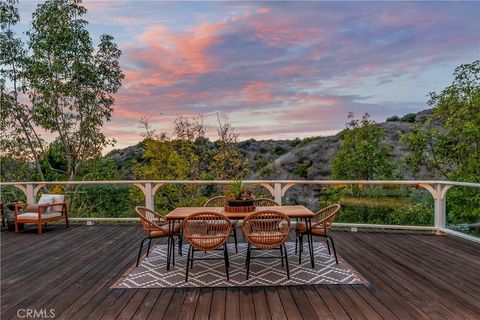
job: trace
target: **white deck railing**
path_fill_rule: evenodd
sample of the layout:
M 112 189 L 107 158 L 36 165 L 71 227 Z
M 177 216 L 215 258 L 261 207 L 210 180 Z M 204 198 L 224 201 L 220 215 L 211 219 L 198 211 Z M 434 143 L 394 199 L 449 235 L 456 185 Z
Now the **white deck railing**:
M 282 198 L 290 187 L 297 185 L 399 185 L 416 186 L 421 187 L 429 191 L 434 200 L 434 226 L 428 226 L 382 225 L 374 224 L 335 223 L 336 226 L 348 227 L 355 231 L 358 228 L 387 228 L 396 229 L 429 230 L 433 231 L 437 234 L 442 234 L 446 233 L 464 238 L 473 241 L 480 242 L 480 238 L 472 236 L 446 228 L 446 193 L 453 186 L 480 188 L 480 183 L 457 182 L 451 181 L 413 181 L 391 180 L 369 180 L 365 181 L 353 180 L 245 180 L 244 183 L 249 184 L 257 184 L 267 189 L 272 195 L 277 203 L 282 203 Z M 160 187 L 167 184 L 229 184 L 233 181 L 223 180 L 120 180 L 116 181 L 59 181 L 37 182 L 0 182 L 0 186 L 13 186 L 21 190 L 25 195 L 29 203 L 35 203 L 37 194 L 40 189 L 46 185 L 89 185 L 102 184 L 106 185 L 119 184 L 127 184 L 136 186 L 142 191 L 145 197 L 145 206 L 152 209 L 154 208 L 154 196 Z M 72 218 L 71 220 L 83 221 L 87 220 L 94 221 L 115 221 L 123 220 L 136 221 L 136 218 Z

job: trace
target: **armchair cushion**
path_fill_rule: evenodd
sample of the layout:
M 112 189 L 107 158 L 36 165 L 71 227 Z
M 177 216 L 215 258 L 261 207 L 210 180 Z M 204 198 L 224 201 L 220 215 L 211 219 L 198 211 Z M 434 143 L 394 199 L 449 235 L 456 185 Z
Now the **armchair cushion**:
M 46 204 L 53 204 L 55 200 L 54 197 L 53 197 L 49 195 L 42 195 L 38 202 L 39 205 Z
M 42 198 L 45 198 L 51 201 L 47 202 L 44 203 L 52 204 L 56 204 L 56 203 L 60 204 L 65 202 L 65 196 L 60 194 L 43 194 L 40 199 L 38 203 L 41 204 Z M 53 212 L 62 211 L 62 205 L 57 205 L 59 206 L 51 206 L 47 208 L 47 211 Z
M 17 215 L 17 220 L 21 221 L 22 220 L 38 220 L 38 213 L 36 212 L 27 212 Z M 62 213 L 60 212 L 49 212 L 41 214 L 41 219 L 47 219 L 54 218 L 62 216 Z

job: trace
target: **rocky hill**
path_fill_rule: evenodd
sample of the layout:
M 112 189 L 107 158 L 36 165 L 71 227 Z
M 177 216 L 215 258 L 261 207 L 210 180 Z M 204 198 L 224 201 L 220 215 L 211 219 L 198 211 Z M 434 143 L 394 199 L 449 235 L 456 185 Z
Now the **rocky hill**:
M 312 179 L 316 180 L 329 179 L 331 174 L 331 163 L 334 156 L 341 144 L 341 132 L 333 136 L 313 137 L 304 139 L 284 140 L 256 140 L 252 139 L 244 141 L 238 143 L 238 147 L 249 160 L 251 167 L 249 179 Z M 391 146 L 391 155 L 400 163 L 408 152 L 400 141 L 400 136 L 410 131 L 412 123 L 424 124 L 427 119 L 431 117 L 431 110 L 426 110 L 415 114 L 410 114 L 401 118 L 397 117 L 389 118 L 387 122 L 376 124 L 383 129 L 386 143 Z M 114 160 L 118 168 L 127 178 L 131 178 L 132 163 L 141 162 L 144 149 L 143 144 L 138 144 L 124 149 L 112 151 L 105 158 Z M 305 204 L 315 207 L 314 203 L 306 203 L 307 199 L 315 199 L 316 190 L 306 190 L 299 187 L 295 187 L 289 191 L 287 201 Z M 413 177 L 407 169 L 404 178 L 408 179 Z M 433 123 L 434 126 L 440 127 L 441 123 Z
M 329 179 L 331 172 L 331 162 L 341 143 L 341 132 L 335 135 L 323 137 L 312 137 L 303 139 L 285 140 L 256 140 L 252 139 L 244 141 L 238 143 L 238 147 L 249 160 L 251 167 L 250 179 Z M 390 118 L 387 122 L 376 124 L 384 130 L 384 142 L 391 146 L 391 155 L 399 161 L 408 153 L 400 141 L 400 136 L 410 131 L 413 122 L 424 124 L 427 119 L 431 117 L 431 110 L 425 110 L 413 115 L 411 114 L 402 118 L 395 119 L 395 117 Z M 141 162 L 144 148 L 141 142 L 136 145 L 121 149 L 112 151 L 104 157 L 116 162 L 119 169 L 128 179 L 130 163 L 135 162 Z M 405 178 L 411 178 L 411 174 L 407 171 Z M 433 124 L 440 127 L 440 123 Z

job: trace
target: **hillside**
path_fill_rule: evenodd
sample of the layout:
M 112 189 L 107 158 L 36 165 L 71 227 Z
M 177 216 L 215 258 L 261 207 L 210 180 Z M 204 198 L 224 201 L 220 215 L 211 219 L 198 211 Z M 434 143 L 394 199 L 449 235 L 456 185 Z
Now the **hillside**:
M 249 160 L 251 167 L 249 179 L 308 179 L 321 180 L 330 178 L 331 161 L 341 144 L 341 133 L 331 136 L 289 140 L 256 140 L 252 139 L 244 141 L 238 143 L 238 147 Z M 384 141 L 391 146 L 391 154 L 400 164 L 402 159 L 408 152 L 400 142 L 400 136 L 410 130 L 412 122 L 423 124 L 431 115 L 431 110 L 425 110 L 407 118 L 397 119 L 391 119 L 387 122 L 377 124 L 382 127 L 385 136 Z M 107 154 L 105 158 L 113 160 L 126 179 L 132 178 L 132 163 L 141 162 L 144 149 L 143 144 L 140 143 L 120 150 L 115 150 Z M 305 204 L 306 199 L 314 199 L 313 194 L 316 190 L 303 190 L 296 186 L 288 192 L 290 200 Z M 413 178 L 409 170 L 405 169 L 405 179 Z M 440 127 L 439 123 L 432 124 Z

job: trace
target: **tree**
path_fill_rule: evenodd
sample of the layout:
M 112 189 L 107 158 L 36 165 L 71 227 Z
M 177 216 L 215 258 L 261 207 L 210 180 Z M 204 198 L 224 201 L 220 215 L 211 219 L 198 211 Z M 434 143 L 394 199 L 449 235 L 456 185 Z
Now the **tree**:
M 40 163 L 41 156 L 44 151 L 44 140 L 38 135 L 35 127 L 31 110 L 25 103 L 20 103 L 21 95 L 27 91 L 26 82 L 27 54 L 24 44 L 15 34 L 12 27 L 19 22 L 20 18 L 18 10 L 15 6 L 18 2 L 15 0 L 0 1 L 0 107 L 0 128 L 2 133 L 0 137 L 0 155 L 4 161 L 7 160 L 33 160 L 36 166 L 37 172 L 41 180 L 45 180 Z
M 42 138 L 40 132 L 45 131 L 54 138 L 55 148 L 60 146 L 67 165 L 64 170 L 55 168 L 49 164 L 50 169 L 58 171 L 69 180 L 75 179 L 83 163 L 87 160 L 100 156 L 102 148 L 113 143 L 101 131 L 104 122 L 110 120 L 114 101 L 113 94 L 117 92 L 124 76 L 119 65 L 120 51 L 110 35 L 102 35 L 97 50 L 93 48 L 92 40 L 86 27 L 88 22 L 81 18 L 87 13 L 80 0 L 50 0 L 38 6 L 33 15 L 32 28 L 27 32 L 30 56 L 23 57 L 24 50 L 11 50 L 2 55 L 2 65 L 10 66 L 7 75 L 11 82 L 14 76 L 22 81 L 22 90 L 14 90 L 13 98 L 7 98 L 12 103 L 2 103 L 3 129 L 9 132 L 2 140 L 2 146 L 8 147 L 13 154 L 24 147 L 33 155 L 41 180 L 45 178 L 40 162 L 48 160 L 48 146 Z M 26 94 L 25 101 L 28 97 L 29 103 L 22 105 L 16 95 L 17 91 Z M 8 37 L 8 28 L 4 28 L 2 22 L 2 36 Z M 22 62 L 22 73 L 16 72 L 18 61 Z M 5 25 L 11 25 L 19 19 L 11 18 Z M 13 1 L 9 1 L 8 12 L 12 12 Z
M 452 84 L 439 93 L 430 93 L 429 107 L 432 107 L 433 117 L 427 121 L 427 126 L 414 125 L 411 132 L 402 136 L 401 140 L 411 152 L 405 159 L 407 163 L 417 175 L 428 178 L 436 178 L 441 177 L 452 180 L 480 182 L 480 59 L 470 64 L 464 64 L 456 68 L 454 74 L 455 79 Z M 433 125 L 434 120 L 444 124 L 442 130 Z
M 217 113 L 217 118 L 219 126 L 217 131 L 219 138 L 216 142 L 217 149 L 213 157 L 213 160 L 210 166 L 210 170 L 216 178 L 221 180 L 238 179 L 245 177 L 248 167 L 248 162 L 246 158 L 236 147 L 238 140 L 238 135 L 234 130 L 230 123 L 226 120 L 222 123 Z
M 390 154 L 388 145 L 382 142 L 383 136 L 383 130 L 372 121 L 369 120 L 369 114 L 364 114 L 361 119 L 355 119 L 354 114 L 349 112 L 348 117 L 350 121 L 346 124 L 346 128 L 342 133 L 342 143 L 340 148 L 333 159 L 332 172 L 333 179 L 361 180 L 384 179 L 392 179 L 395 175 L 395 165 Z

